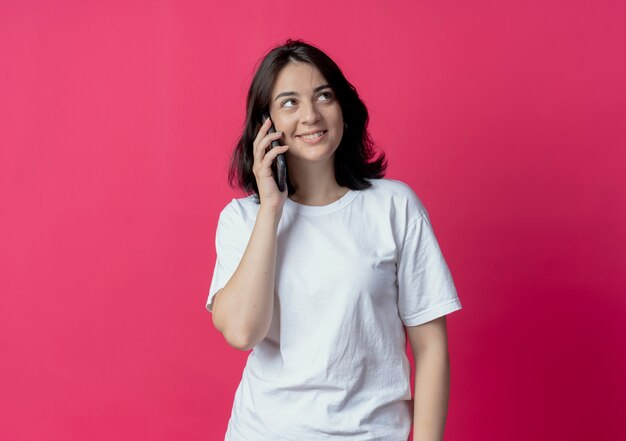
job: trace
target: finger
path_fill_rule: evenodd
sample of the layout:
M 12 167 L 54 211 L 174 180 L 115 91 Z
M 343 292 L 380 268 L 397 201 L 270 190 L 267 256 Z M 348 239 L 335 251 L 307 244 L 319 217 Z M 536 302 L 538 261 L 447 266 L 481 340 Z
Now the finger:
M 271 124 L 271 118 L 267 118 L 261 126 L 253 142 L 254 143 L 260 142 L 260 141 L 267 132 Z
M 271 144 L 271 142 L 278 139 L 282 136 L 282 132 L 272 133 L 267 135 L 261 139 L 261 141 L 254 146 L 254 155 L 255 161 L 261 162 L 268 149 Z
M 272 162 L 279 154 L 283 153 L 288 150 L 289 146 L 287 145 L 282 145 L 273 148 L 269 151 L 268 151 L 263 159 L 263 166 L 268 167 L 270 166 Z
M 254 150 L 254 161 L 260 163 L 263 159 L 264 156 L 267 152 L 272 142 L 278 139 L 282 136 L 281 131 L 276 133 L 272 133 L 267 135 L 261 139 L 258 143 L 253 146 Z
M 253 158 L 257 158 L 258 154 L 257 150 L 262 139 L 267 133 L 271 123 L 271 119 L 270 118 L 266 118 L 264 122 L 261 125 L 253 141 Z

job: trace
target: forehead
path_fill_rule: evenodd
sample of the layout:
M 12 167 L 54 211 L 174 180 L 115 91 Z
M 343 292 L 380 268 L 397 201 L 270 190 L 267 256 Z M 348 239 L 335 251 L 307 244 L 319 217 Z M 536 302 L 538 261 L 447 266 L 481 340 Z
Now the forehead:
M 322 84 L 326 83 L 325 79 L 318 69 L 314 66 L 307 63 L 299 62 L 297 63 L 289 63 L 283 67 L 277 76 L 272 92 L 272 96 L 285 91 L 292 91 L 304 93 Z

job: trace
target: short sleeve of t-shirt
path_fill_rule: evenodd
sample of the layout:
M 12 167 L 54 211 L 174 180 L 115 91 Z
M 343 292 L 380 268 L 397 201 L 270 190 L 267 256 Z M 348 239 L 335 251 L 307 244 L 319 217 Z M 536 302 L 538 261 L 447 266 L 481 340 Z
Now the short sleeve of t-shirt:
M 216 255 L 216 260 L 212 279 L 209 290 L 209 294 L 206 305 L 207 310 L 213 313 L 213 300 L 216 293 L 228 282 L 238 266 L 245 250 L 249 237 L 244 226 L 244 222 L 236 208 L 235 199 L 224 208 L 220 214 L 216 231 L 215 241 Z
M 438 243 L 426 211 L 422 211 L 417 217 L 410 221 L 406 231 L 404 242 L 398 260 L 397 274 L 398 292 L 398 310 L 402 321 L 405 326 L 417 326 L 462 308 L 451 274 Z

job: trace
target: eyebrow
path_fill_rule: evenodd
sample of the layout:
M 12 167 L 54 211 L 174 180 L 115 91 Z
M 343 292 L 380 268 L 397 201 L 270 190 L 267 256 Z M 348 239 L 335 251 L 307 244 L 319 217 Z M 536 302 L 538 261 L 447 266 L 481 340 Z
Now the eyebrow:
M 289 91 L 287 92 L 283 92 L 277 95 L 274 100 L 275 101 L 279 98 L 285 96 L 299 96 L 299 94 L 293 91 Z M 315 88 L 313 91 L 315 93 L 321 90 L 328 88 L 330 88 L 330 84 L 324 84 Z

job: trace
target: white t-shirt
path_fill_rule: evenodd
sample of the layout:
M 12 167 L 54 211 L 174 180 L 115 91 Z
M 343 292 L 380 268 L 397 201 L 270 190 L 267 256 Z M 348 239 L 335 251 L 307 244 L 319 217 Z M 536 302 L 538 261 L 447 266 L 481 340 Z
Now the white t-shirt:
M 267 336 L 252 349 L 235 395 L 226 437 L 229 441 L 307 441 L 311 440 L 406 441 L 411 428 L 413 406 L 410 383 L 410 366 L 406 353 L 405 326 L 416 326 L 460 309 L 461 305 L 452 278 L 437 241 L 426 209 L 412 189 L 401 181 L 384 178 L 371 180 L 372 187 L 364 190 L 350 190 L 338 200 L 325 206 L 308 206 L 286 199 L 277 232 L 277 255 L 273 319 Z M 236 269 L 252 232 L 259 207 L 251 196 L 231 200 L 220 214 L 216 235 L 217 258 L 206 307 L 211 313 L 214 294 L 226 284 Z

